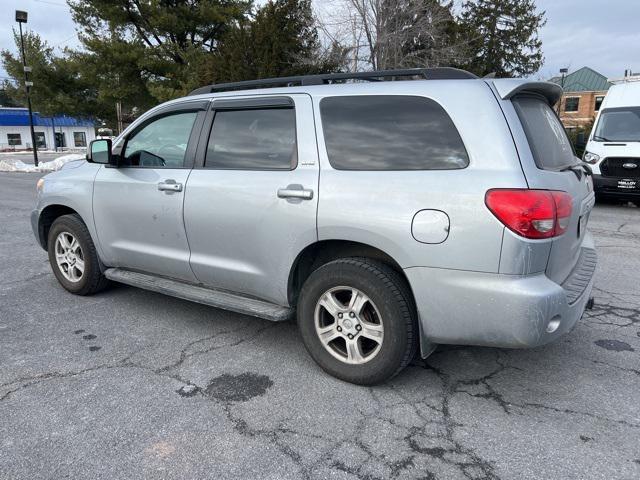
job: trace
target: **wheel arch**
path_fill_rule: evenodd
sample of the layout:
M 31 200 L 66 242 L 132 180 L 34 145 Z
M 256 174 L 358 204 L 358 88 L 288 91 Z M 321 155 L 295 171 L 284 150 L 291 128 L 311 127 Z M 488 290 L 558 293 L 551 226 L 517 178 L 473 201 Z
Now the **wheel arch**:
M 348 240 L 321 240 L 307 246 L 299 253 L 294 261 L 289 273 L 287 293 L 289 305 L 296 306 L 298 295 L 304 282 L 313 271 L 325 264 L 338 258 L 353 257 L 364 257 L 371 258 L 381 261 L 389 266 L 399 274 L 410 285 L 408 279 L 400 265 L 393 257 L 382 250 L 369 244 Z
M 79 216 L 82 219 L 81 215 L 75 210 L 67 205 L 57 204 L 51 204 L 42 209 L 38 218 L 38 239 L 43 249 L 47 251 L 48 245 L 48 237 L 49 231 L 54 221 L 58 218 L 64 215 L 75 214 Z
M 312 272 L 321 266 L 336 259 L 355 256 L 373 258 L 383 262 L 393 269 L 406 283 L 415 306 L 415 294 L 409 279 L 400 265 L 393 257 L 384 251 L 371 245 L 355 241 L 334 239 L 318 241 L 305 247 L 297 256 L 290 270 L 288 282 L 288 303 L 294 308 L 297 304 L 298 296 L 304 282 Z M 436 344 L 426 337 L 419 312 L 415 310 L 418 320 L 420 349 L 421 357 L 425 358 L 435 350 Z

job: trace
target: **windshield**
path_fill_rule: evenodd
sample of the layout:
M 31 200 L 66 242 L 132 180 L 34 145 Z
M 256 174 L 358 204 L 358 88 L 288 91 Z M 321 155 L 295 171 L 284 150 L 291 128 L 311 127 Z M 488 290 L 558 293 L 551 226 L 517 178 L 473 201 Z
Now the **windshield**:
M 599 121 L 594 133 L 593 139 L 597 141 L 640 141 L 640 107 L 622 107 L 618 108 L 605 109 L 601 112 Z

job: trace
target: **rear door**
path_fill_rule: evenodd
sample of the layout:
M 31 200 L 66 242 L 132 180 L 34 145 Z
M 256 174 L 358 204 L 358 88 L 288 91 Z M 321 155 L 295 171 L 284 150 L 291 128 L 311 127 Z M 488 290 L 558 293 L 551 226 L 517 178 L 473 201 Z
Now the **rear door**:
M 199 281 L 210 286 L 251 295 L 283 305 L 287 304 L 287 289 L 289 272 L 297 254 L 306 246 L 317 241 L 316 218 L 318 198 L 317 191 L 319 170 L 311 101 L 306 94 L 221 98 L 213 101 L 198 147 L 196 166 L 187 183 L 184 210 L 186 231 L 191 250 L 190 264 Z
M 589 215 L 594 203 L 594 197 L 592 180 L 580 166 L 561 122 L 545 97 L 533 94 L 522 94 L 514 97 L 512 103 L 520 122 L 530 152 L 525 148 L 520 148 L 522 167 L 530 188 L 563 191 L 569 193 L 573 199 L 572 212 L 566 232 L 562 235 L 553 239 L 546 272 L 547 276 L 558 283 L 562 283 L 568 276 L 577 262 L 586 233 L 586 227 Z

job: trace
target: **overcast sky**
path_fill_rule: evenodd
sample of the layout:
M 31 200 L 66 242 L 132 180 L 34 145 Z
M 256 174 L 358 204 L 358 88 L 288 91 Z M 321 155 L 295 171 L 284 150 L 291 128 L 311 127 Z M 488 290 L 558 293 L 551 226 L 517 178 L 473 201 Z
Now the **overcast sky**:
M 535 77 L 548 78 L 557 74 L 559 68 L 566 66 L 572 71 L 583 66 L 589 66 L 609 77 L 621 77 L 626 68 L 640 72 L 640 29 L 638 23 L 640 16 L 640 0 L 537 0 L 538 9 L 546 11 L 547 24 L 540 33 L 545 57 L 545 64 Z M 0 11 L 0 48 L 15 50 L 11 29 L 15 26 L 14 9 L 28 10 L 29 15 L 27 28 L 35 30 L 50 44 L 58 48 L 79 46 L 73 23 L 65 0 L 1 0 L 3 7 Z M 0 78 L 7 75 L 0 67 Z

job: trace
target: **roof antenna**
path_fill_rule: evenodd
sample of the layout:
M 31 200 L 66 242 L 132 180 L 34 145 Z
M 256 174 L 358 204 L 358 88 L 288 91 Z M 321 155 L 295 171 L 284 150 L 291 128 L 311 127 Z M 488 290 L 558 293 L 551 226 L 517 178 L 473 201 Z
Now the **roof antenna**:
M 487 79 L 496 78 L 496 72 L 492 72 L 488 74 L 483 77 L 483 78 Z

